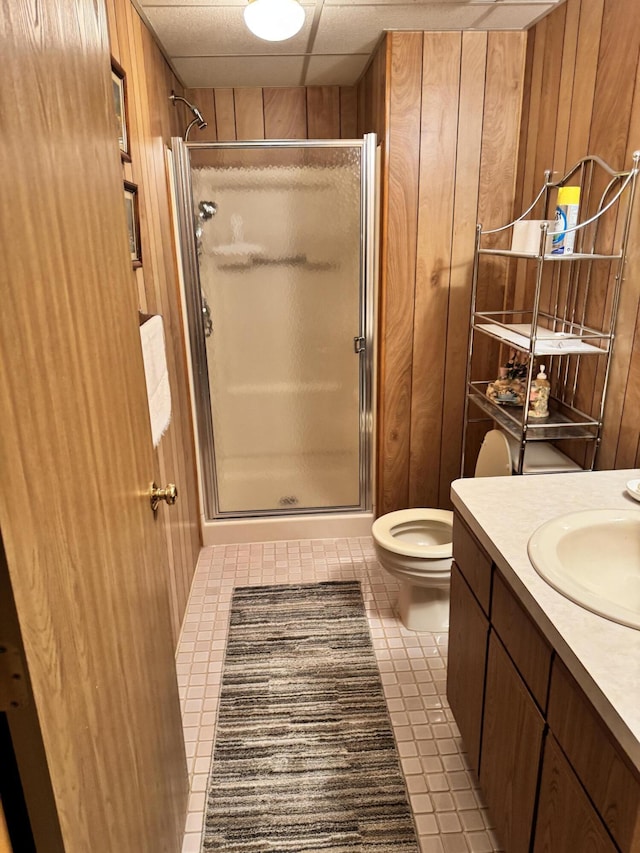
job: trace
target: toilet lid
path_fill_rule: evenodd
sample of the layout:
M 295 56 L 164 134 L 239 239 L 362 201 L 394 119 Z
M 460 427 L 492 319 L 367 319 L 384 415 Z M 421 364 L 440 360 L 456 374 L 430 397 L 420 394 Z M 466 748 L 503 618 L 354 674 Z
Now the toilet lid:
M 484 438 L 478 457 L 475 470 L 475 477 L 508 476 L 512 475 L 512 467 L 510 447 L 506 436 L 502 431 L 494 429 L 487 432 Z

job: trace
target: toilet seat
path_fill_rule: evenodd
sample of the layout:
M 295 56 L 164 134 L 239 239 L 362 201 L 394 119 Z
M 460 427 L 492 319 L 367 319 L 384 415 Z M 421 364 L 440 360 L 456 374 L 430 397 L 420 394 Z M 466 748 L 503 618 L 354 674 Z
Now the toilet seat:
M 372 526 L 372 535 L 382 547 L 393 553 L 409 557 L 415 557 L 427 560 L 450 558 L 452 554 L 452 535 L 453 515 L 451 511 L 428 508 L 417 508 L 388 513 L 375 520 Z
M 509 442 L 505 433 L 497 429 L 492 429 L 487 432 L 485 436 L 477 458 L 475 473 L 475 478 L 498 476 L 512 476 L 512 456 Z

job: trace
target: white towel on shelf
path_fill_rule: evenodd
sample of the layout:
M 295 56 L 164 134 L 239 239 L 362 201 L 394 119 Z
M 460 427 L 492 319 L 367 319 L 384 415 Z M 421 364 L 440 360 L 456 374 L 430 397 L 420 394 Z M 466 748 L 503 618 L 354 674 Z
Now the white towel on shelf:
M 154 315 L 140 326 L 140 331 L 148 400 L 153 446 L 157 447 L 171 420 L 171 401 L 168 371 L 166 356 L 165 339 L 162 316 Z

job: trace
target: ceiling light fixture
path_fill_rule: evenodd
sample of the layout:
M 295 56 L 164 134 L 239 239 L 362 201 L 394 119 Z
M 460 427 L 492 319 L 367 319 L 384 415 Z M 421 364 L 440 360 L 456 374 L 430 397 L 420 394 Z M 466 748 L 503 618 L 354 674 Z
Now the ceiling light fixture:
M 303 26 L 305 18 L 305 13 L 303 8 L 297 0 L 250 0 L 244 11 L 244 20 L 249 30 L 259 38 L 269 41 L 282 41 L 290 38 L 297 34 Z

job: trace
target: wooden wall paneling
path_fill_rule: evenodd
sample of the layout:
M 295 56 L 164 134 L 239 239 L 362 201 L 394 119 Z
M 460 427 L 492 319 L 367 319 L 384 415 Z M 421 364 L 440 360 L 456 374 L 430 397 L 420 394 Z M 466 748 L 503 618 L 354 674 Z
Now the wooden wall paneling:
M 357 128 L 358 122 L 358 108 L 357 87 L 353 86 L 349 87 L 339 87 L 339 94 L 340 122 L 340 130 L 339 137 L 343 139 L 352 139 L 357 138 L 358 134 Z
M 162 106 L 168 101 L 165 86 L 158 88 L 157 83 L 163 80 L 164 61 L 147 29 L 140 24 L 140 34 L 146 71 L 146 91 L 149 107 L 147 135 L 151 140 L 147 147 L 148 186 L 152 189 L 148 196 L 150 207 L 148 219 L 154 230 L 155 252 L 157 271 L 156 288 L 164 317 L 174 412 L 179 413 L 166 437 L 171 436 L 171 445 L 159 444 L 167 463 L 167 482 L 180 481 L 182 488 L 177 513 L 168 513 L 168 525 L 173 543 L 176 571 L 181 580 L 182 596 L 176 611 L 175 627 L 179 630 L 200 548 L 198 492 L 195 464 L 195 450 L 189 390 L 186 374 L 185 354 L 186 349 L 178 290 L 176 259 L 173 245 L 164 148 L 164 141 L 169 141 L 170 123 L 167 119 L 168 110 Z M 164 127 L 158 127 L 158 133 L 154 132 L 154 116 L 159 116 Z M 172 447 L 172 454 L 166 452 Z
M 517 211 L 518 215 L 530 205 L 542 185 L 543 174 L 536 174 L 536 160 L 537 130 L 542 106 L 541 99 L 544 70 L 544 48 L 547 32 L 547 17 L 528 33 L 527 57 L 529 66 L 524 74 L 528 85 L 523 102 L 527 106 L 528 113 L 523 115 L 523 127 L 526 120 L 527 135 L 521 134 L 520 144 L 522 153 L 519 171 L 523 178 L 518 178 Z M 524 305 L 531 299 L 533 292 L 533 283 L 528 264 L 518 263 L 513 288 L 513 305 Z M 540 211 L 534 210 L 533 215 L 541 215 Z
M 338 87 L 322 86 L 315 86 L 306 88 L 307 133 L 309 139 L 335 139 L 340 138 L 340 91 Z
M 306 99 L 306 92 L 303 87 L 291 88 L 263 88 L 265 119 L 265 137 L 269 139 L 308 139 L 307 128 Z
M 448 307 L 450 286 L 453 212 L 458 128 L 458 102 L 460 90 L 461 33 L 424 33 L 423 42 L 419 191 L 418 205 L 416 282 L 413 343 L 409 485 L 409 505 L 414 506 L 437 506 L 439 497 L 440 454 L 435 452 L 442 446 L 442 426 Z
M 215 99 L 213 89 L 197 88 L 184 90 L 184 97 L 196 106 L 200 111 L 207 124 L 205 129 L 201 130 L 194 126 L 190 135 L 190 140 L 199 142 L 218 141 Z M 183 116 L 178 133 L 173 135 L 183 137 L 186 128 L 192 117 L 190 112 L 183 106 L 182 112 Z
M 379 364 L 380 373 L 378 486 L 377 493 L 379 514 L 408 506 L 412 360 L 418 202 L 420 114 L 421 108 L 422 61 L 423 33 L 396 32 L 387 36 L 390 44 L 389 117 L 386 175 L 387 191 L 383 221 L 384 235 L 381 258 L 382 275 L 380 301 L 382 308 L 384 342 Z
M 608 400 L 603 441 L 603 452 L 598 462 L 598 467 L 630 468 L 640 466 L 640 431 L 638 422 L 640 410 L 640 312 L 636 312 L 634 319 L 636 324 L 624 324 L 632 337 L 632 342 L 630 355 L 616 343 L 613 359 L 613 375 L 622 374 L 614 386 L 612 397 Z M 631 254 L 631 261 L 636 272 L 640 267 L 640 259 L 638 255 L 638 243 Z M 637 300 L 637 277 L 633 282 L 635 296 Z M 621 396 L 623 400 L 622 409 L 615 407 Z M 640 212 L 636 205 L 635 217 L 639 218 Z M 639 234 L 637 228 L 633 232 Z
M 138 304 L 143 311 L 161 313 L 164 319 L 173 407 L 172 422 L 155 455 L 157 481 L 178 483 L 180 498 L 172 513 L 163 522 L 169 562 L 168 588 L 170 596 L 174 639 L 177 639 L 200 546 L 199 513 L 195 472 L 195 449 L 193 443 L 185 354 L 169 213 L 163 142 L 168 142 L 172 135 L 182 135 L 190 118 L 186 119 L 181 105 L 175 108 L 168 97 L 172 89 L 180 95 L 183 91 L 129 0 L 111 0 L 111 38 L 117 37 L 121 62 L 127 74 L 132 162 L 127 165 L 130 178 L 138 185 L 143 266 L 134 274 L 139 288 Z
M 357 118 L 356 125 L 357 135 L 359 136 L 366 132 L 362 130 L 366 126 L 365 111 L 365 97 L 366 85 L 370 75 L 370 70 L 367 70 L 357 85 L 357 110 L 356 114 Z
M 567 160 L 568 138 L 571 121 L 571 110 L 573 99 L 581 4 L 574 2 L 567 2 L 564 7 L 565 17 L 563 37 L 563 43 L 560 47 L 562 60 L 560 77 L 554 151 L 552 162 L 553 168 L 562 174 L 573 164 Z
M 486 230 L 497 227 L 514 218 L 518 154 L 523 97 L 524 67 L 526 56 L 526 33 L 494 32 L 488 34 L 487 60 L 481 161 L 479 184 L 478 220 Z M 500 310 L 505 300 L 510 275 L 513 271 L 504 259 L 485 258 L 478 281 L 478 306 L 486 306 L 491 310 Z M 499 359 L 492 341 L 478 336 L 474 350 L 474 379 L 491 379 L 497 375 Z M 466 458 L 471 468 L 479 450 L 482 434 L 481 430 L 469 429 Z M 485 245 L 509 248 L 510 236 L 507 231 L 486 240 Z
M 554 163 L 554 150 L 556 146 L 556 130 L 559 118 L 558 112 L 563 55 L 563 49 L 567 6 L 565 2 L 558 8 L 552 19 L 547 17 L 546 37 L 544 41 L 544 54 L 542 62 L 542 86 L 540 96 L 544 107 L 539 114 L 536 129 L 535 156 L 535 191 L 541 186 L 545 169 L 550 169 L 560 173 L 563 167 Z
M 629 16 L 629 10 L 624 3 L 606 3 L 605 7 L 596 81 L 590 144 L 591 151 L 598 154 L 615 167 L 624 168 L 629 128 L 640 48 L 640 21 L 636 13 Z M 613 281 L 607 266 L 597 265 L 591 281 L 591 293 L 587 322 L 599 328 L 607 312 Z M 597 364 L 594 359 L 582 359 L 576 402 L 578 408 L 588 412 L 595 409 L 600 400 L 593 395 L 600 385 L 595 376 L 603 376 L 604 366 Z M 608 216 L 600 230 L 604 246 L 613 246 L 615 231 L 615 219 Z M 606 178 L 599 176 L 594 186 L 596 199 L 606 184 Z
M 135 158 L 135 173 L 137 177 L 140 218 L 140 236 L 143 253 L 143 267 L 138 274 L 143 277 L 148 312 L 163 315 L 167 344 L 166 349 L 171 388 L 176 389 L 176 377 L 172 341 L 169 325 L 169 312 L 166 305 L 159 270 L 161 248 L 157 239 L 153 210 L 159 207 L 153 202 L 156 190 L 152 163 L 149 126 L 149 103 L 140 18 L 129 2 L 124 0 L 122 7 L 126 16 L 129 39 L 129 55 L 131 66 L 135 71 L 137 96 L 132 124 L 132 166 Z M 174 539 L 171 520 L 166 518 L 164 524 L 170 566 L 169 587 L 176 592 L 176 598 L 171 597 L 174 638 L 176 645 L 188 592 L 185 588 L 182 567 L 186 561 L 186 547 L 180 536 Z M 171 429 L 166 433 L 157 449 L 158 478 L 160 482 L 183 482 L 179 475 L 179 456 L 176 444 L 176 429 Z M 176 505 L 178 521 L 182 522 L 185 506 L 184 502 L 180 501 Z M 166 102 L 173 109 L 171 102 Z
M 580 6 L 580 16 L 575 64 L 573 95 L 571 106 L 571 121 L 568 129 L 567 152 L 566 158 L 569 166 L 587 154 L 598 153 L 590 150 L 589 139 L 592 119 L 598 60 L 605 0 L 594 0 L 590 3 L 582 3 L 577 0 L 567 0 L 571 4 Z
M 487 57 L 487 33 L 464 32 L 462 36 L 460 95 L 458 106 L 458 131 L 451 256 L 451 270 L 446 348 L 446 358 L 443 381 L 444 391 L 442 417 L 442 434 L 445 438 L 441 445 L 439 494 L 436 506 L 450 508 L 450 483 L 461 474 L 462 431 L 471 293 L 472 267 L 478 209 L 479 178 L 485 90 L 485 73 Z
M 562 4 L 552 21 L 547 21 L 547 31 L 544 47 L 541 99 L 545 107 L 540 113 L 536 130 L 535 161 L 536 186 L 533 193 L 538 192 L 543 180 L 545 170 L 551 170 L 556 178 L 561 176 L 564 167 L 553 162 L 557 127 L 559 118 L 558 114 L 566 16 L 566 4 Z M 560 274 L 569 270 L 557 266 L 544 270 L 541 288 L 540 308 L 544 311 L 551 311 L 554 303 L 554 294 L 559 290 L 565 293 L 569 276 Z M 534 264 L 518 264 L 527 270 L 527 296 L 525 302 L 527 306 L 532 305 L 535 288 L 536 269 Z M 520 210 L 514 212 L 519 215 Z
M 634 348 L 640 344 L 639 332 L 640 286 L 640 206 L 637 197 L 629 237 L 629 246 L 621 290 L 616 329 L 616 335 L 610 373 L 602 439 L 598 459 L 598 468 L 608 469 L 616 467 L 616 455 L 619 447 L 620 455 L 617 467 L 638 467 L 638 462 L 634 450 L 638 444 L 638 414 L 640 407 L 639 383 L 632 380 L 632 368 L 634 364 Z M 633 151 L 640 147 L 640 87 L 636 87 L 632 108 L 626 159 L 626 164 L 630 164 Z M 618 218 L 618 233 L 622 223 Z M 615 239 L 620 240 L 620 232 Z
M 236 130 L 235 113 L 234 90 L 230 88 L 216 88 L 214 91 L 214 98 L 216 115 L 217 141 L 234 141 L 237 139 Z
M 633 0 L 595 0 L 589 3 L 567 0 L 566 6 L 557 125 L 554 129 L 554 167 L 560 170 L 589 153 L 598 154 L 620 168 L 629 166 L 631 153 L 640 143 L 640 96 L 636 88 L 640 26 Z M 639 317 L 639 250 L 640 233 L 636 206 L 621 299 L 602 443 L 598 461 L 599 468 L 632 466 L 636 464 L 639 442 L 640 394 L 636 393 L 640 368 Z M 538 141 L 539 116 L 550 107 L 548 94 L 538 85 L 547 54 L 540 44 L 551 37 L 560 19 L 558 9 L 538 24 L 529 34 L 535 45 L 530 62 L 532 80 L 528 122 L 527 150 L 520 168 L 529 172 Z M 596 401 L 593 397 L 595 366 L 584 359 L 581 368 L 581 396 L 578 403 L 588 409 Z M 604 279 L 593 282 L 598 295 L 595 322 L 606 308 L 609 290 Z M 526 179 L 522 188 L 526 200 Z
M 389 105 L 388 89 L 390 78 L 391 46 L 391 37 L 385 36 L 378 47 L 363 77 L 358 85 L 358 137 L 367 132 L 375 132 L 380 143 L 384 143 L 388 124 L 387 117 Z
M 263 92 L 262 88 L 240 88 L 234 89 L 236 124 L 236 134 L 238 140 L 257 140 L 265 138 L 264 110 L 263 101 Z
M 121 52 L 118 37 L 117 28 L 115 24 L 116 18 L 116 13 L 115 0 L 105 0 L 105 5 L 107 17 L 109 38 L 111 54 L 119 63 L 121 66 Z
M 528 32 L 523 87 L 522 117 L 520 129 L 519 152 L 526 152 L 530 133 L 530 116 L 533 98 L 532 83 L 533 60 L 535 51 L 535 28 Z M 515 306 L 523 303 L 524 297 L 526 274 L 526 266 L 521 262 L 516 262 L 515 274 L 508 281 L 507 303 Z M 527 162 L 526 157 L 519 156 L 516 181 L 516 202 L 515 211 L 518 215 L 529 206 L 528 195 L 530 191 L 525 194 L 525 175 Z M 533 215 L 537 215 L 538 211 L 533 211 Z
M 538 111 L 534 122 L 528 122 L 530 137 L 528 147 L 532 165 L 531 173 L 532 183 L 526 199 L 514 213 L 518 215 L 528 206 L 541 188 L 546 170 L 551 170 L 555 177 L 559 177 L 561 169 L 554 165 L 555 130 L 558 118 L 559 91 L 563 54 L 562 46 L 565 26 L 566 3 L 559 10 L 560 15 L 544 18 L 543 38 L 539 38 L 536 27 L 536 45 L 539 55 L 536 71 L 539 78 Z M 517 287 L 518 293 L 522 295 L 521 305 L 532 306 L 536 283 L 536 269 L 534 264 L 519 262 L 516 277 L 519 282 L 525 281 L 523 291 L 521 283 Z M 552 273 L 560 270 L 546 269 L 541 290 L 541 310 L 549 310 L 551 289 L 557 284 Z M 541 205 L 539 210 L 534 211 L 534 216 L 542 217 L 543 213 Z

